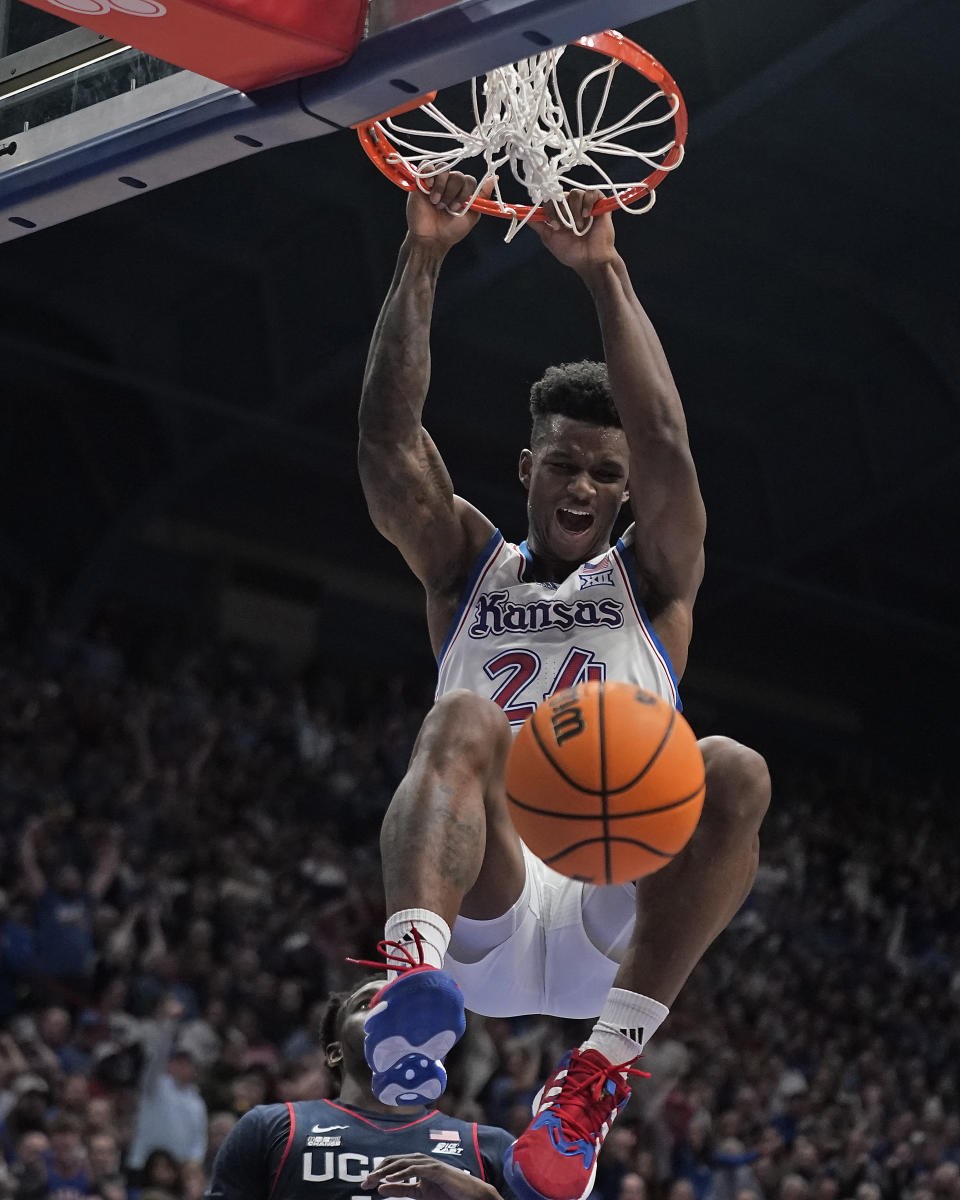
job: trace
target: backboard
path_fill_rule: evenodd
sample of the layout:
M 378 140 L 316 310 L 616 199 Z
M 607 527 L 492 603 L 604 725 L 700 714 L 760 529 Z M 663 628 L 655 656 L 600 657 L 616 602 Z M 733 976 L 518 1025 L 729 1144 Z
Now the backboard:
M 399 100 L 446 87 L 551 46 L 569 43 L 583 34 L 636 21 L 674 7 L 687 0 L 372 0 L 366 38 L 344 66 L 247 93 L 170 65 L 96 32 L 71 26 L 16 0 L 0 0 L 0 242 L 16 238 L 260 151 L 344 129 L 396 106 Z

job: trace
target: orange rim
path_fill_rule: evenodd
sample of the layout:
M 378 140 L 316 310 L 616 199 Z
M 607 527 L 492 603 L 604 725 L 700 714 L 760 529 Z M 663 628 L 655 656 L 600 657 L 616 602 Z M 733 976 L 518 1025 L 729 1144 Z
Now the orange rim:
M 682 94 L 669 72 L 645 49 L 616 31 L 608 30 L 579 38 L 573 44 L 623 62 L 654 84 L 668 97 L 676 98 L 678 107 L 673 117 L 675 128 L 674 144 L 661 165 L 640 183 L 614 195 L 602 197 L 592 209 L 593 216 L 611 212 L 623 205 L 630 205 L 653 192 L 679 162 L 682 157 L 688 129 L 687 112 Z M 433 92 L 409 101 L 388 112 L 355 126 L 363 148 L 376 167 L 396 185 L 407 191 L 422 190 L 417 178 L 402 159 L 389 161 L 397 152 L 381 123 L 389 118 L 401 115 L 433 101 L 437 93 Z M 469 207 L 484 214 L 509 219 L 545 220 L 542 205 L 533 206 L 519 203 L 504 211 L 497 202 L 477 197 Z

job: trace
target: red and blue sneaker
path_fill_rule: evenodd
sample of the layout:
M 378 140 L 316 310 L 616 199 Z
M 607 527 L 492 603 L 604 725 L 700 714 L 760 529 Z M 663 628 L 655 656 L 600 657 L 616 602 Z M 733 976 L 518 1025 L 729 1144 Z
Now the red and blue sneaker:
M 565 1054 L 535 1102 L 535 1117 L 531 1125 L 507 1151 L 504 1160 L 505 1180 L 518 1200 L 583 1200 L 592 1191 L 600 1148 L 613 1122 L 632 1094 L 625 1077 L 632 1075 L 647 1075 L 628 1064 L 614 1065 L 595 1049 L 575 1050 Z
M 445 1090 L 447 1079 L 443 1059 L 465 1030 L 464 1002 L 460 988 L 447 972 L 423 962 L 422 940 L 415 927 L 412 932 L 416 955 L 405 942 L 381 942 L 378 948 L 386 961 L 382 963 L 348 960 L 365 966 L 384 967 L 399 972 L 396 978 L 387 983 L 370 999 L 365 1025 L 364 1055 L 372 1073 L 372 1090 L 379 1102 L 391 1105 L 433 1104 Z

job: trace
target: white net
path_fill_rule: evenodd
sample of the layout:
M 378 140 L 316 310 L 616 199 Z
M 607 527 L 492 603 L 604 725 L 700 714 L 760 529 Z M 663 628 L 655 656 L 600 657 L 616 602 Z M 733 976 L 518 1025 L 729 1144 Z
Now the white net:
M 474 158 L 484 160 L 473 201 L 477 199 L 485 179 L 494 179 L 492 198 L 502 215 L 513 218 L 505 241 L 510 241 L 539 206 L 552 201 L 560 221 L 573 232 L 580 234 L 565 194 L 568 189 L 590 187 L 612 197 L 624 212 L 647 212 L 655 201 L 655 191 L 642 179 L 614 182 L 611 160 L 634 159 L 651 173 L 673 169 L 682 162 L 683 146 L 677 144 L 674 120 L 683 101 L 658 88 L 613 120 L 606 115 L 615 73 L 624 64 L 614 57 L 582 78 L 569 114 L 561 95 L 557 67 L 568 47 L 561 47 L 489 72 L 484 79 L 471 81 L 473 127 L 465 130 L 431 102 L 415 110 L 425 118 L 424 127 L 414 127 L 396 117 L 385 118 L 378 126 L 394 147 L 386 161 L 403 163 L 424 192 L 433 178 Z M 529 194 L 531 209 L 522 218 L 501 193 L 499 173 L 505 166 Z M 630 134 L 670 125 L 673 135 L 664 144 L 646 149 L 630 144 Z M 668 164 L 667 157 L 677 146 L 678 152 Z

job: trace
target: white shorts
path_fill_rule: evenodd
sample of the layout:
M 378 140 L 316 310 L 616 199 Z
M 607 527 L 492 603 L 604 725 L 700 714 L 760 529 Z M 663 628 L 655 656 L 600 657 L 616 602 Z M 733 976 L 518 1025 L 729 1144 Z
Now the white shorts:
M 593 1018 L 598 1017 L 635 924 L 636 890 L 634 883 L 611 887 L 586 884 L 568 878 L 551 869 L 523 845 L 526 875 L 523 893 L 509 911 L 490 922 L 457 917 L 444 966 L 461 987 L 467 1009 L 486 1016 L 552 1015 L 569 1018 Z

